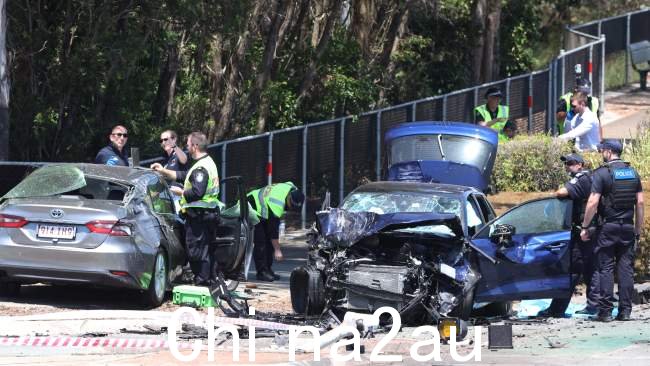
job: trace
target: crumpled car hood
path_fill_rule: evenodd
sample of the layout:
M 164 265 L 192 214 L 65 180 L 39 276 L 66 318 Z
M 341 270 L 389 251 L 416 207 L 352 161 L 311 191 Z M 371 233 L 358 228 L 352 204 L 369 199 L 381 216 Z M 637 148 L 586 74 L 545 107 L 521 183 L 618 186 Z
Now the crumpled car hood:
M 351 246 L 362 239 L 381 232 L 427 226 L 442 225 L 449 229 L 456 239 L 463 236 L 461 220 L 455 214 L 443 214 L 423 212 L 413 213 L 399 213 L 379 214 L 371 212 L 353 212 L 334 208 L 329 210 L 317 212 L 317 227 L 320 234 L 327 240 L 337 245 L 344 246 Z M 430 235 L 448 237 L 441 233 L 421 231 L 419 235 Z

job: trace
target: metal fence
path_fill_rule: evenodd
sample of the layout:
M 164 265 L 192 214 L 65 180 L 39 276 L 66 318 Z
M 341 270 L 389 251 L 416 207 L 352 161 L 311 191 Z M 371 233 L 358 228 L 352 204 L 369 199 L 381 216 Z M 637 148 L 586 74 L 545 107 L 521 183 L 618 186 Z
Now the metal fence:
M 497 86 L 503 91 L 505 104 L 510 107 L 510 117 L 517 125 L 521 133 L 555 132 L 555 111 L 559 97 L 574 86 L 573 66 L 579 63 L 592 83 L 592 93 L 601 99 L 600 109 L 604 109 L 605 54 L 626 49 L 631 40 L 650 38 L 650 11 L 640 11 L 618 17 L 605 19 L 571 28 L 567 33 L 567 47 L 545 69 L 469 88 L 364 113 L 355 117 L 349 116 L 222 142 L 210 146 L 209 153 L 219 165 L 221 176 L 242 175 L 247 188 L 259 187 L 273 182 L 294 181 L 303 191 L 307 199 L 301 214 L 287 217 L 291 222 L 305 226 L 307 221 L 319 207 L 326 191 L 330 191 L 332 205 L 338 204 L 347 193 L 366 180 L 381 180 L 385 165 L 385 153 L 382 139 L 387 130 L 403 122 L 433 120 L 473 122 L 473 107 L 484 103 L 483 96 L 488 87 Z M 222 187 L 221 195 L 224 202 L 233 195 L 233 187 Z

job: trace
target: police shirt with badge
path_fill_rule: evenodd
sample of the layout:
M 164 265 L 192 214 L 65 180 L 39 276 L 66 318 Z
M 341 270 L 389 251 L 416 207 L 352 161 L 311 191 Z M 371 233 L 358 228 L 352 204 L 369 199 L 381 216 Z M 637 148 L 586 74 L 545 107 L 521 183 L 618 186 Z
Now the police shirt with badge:
M 185 165 L 180 162 L 177 155 L 176 154 L 175 149 L 173 149 L 171 154 L 169 154 L 165 153 L 162 158 L 163 158 L 162 164 L 164 168 L 169 169 L 167 170 L 181 171 L 185 170 Z
M 634 215 L 634 209 L 626 208 L 616 208 L 605 204 L 605 197 L 612 193 L 614 176 L 617 175 L 622 179 L 636 179 L 636 186 L 635 191 L 637 193 L 642 191 L 642 184 L 635 171 L 626 163 L 619 159 L 616 159 L 609 162 L 595 170 L 592 175 L 592 183 L 591 192 L 601 194 L 602 196 L 598 209 L 598 215 L 606 221 L 617 220 L 623 220 L 628 222 L 632 222 Z
M 183 192 L 183 194 L 187 202 L 192 202 L 200 200 L 206 193 L 209 180 L 209 175 L 206 169 L 202 167 L 197 167 L 199 168 L 193 170 L 189 178 L 192 188 Z M 187 171 L 177 171 L 176 178 L 178 182 L 183 182 L 187 176 Z M 209 157 L 209 155 L 207 154 L 202 157 L 198 159 L 193 163 L 195 163 L 202 159 Z
M 566 190 L 568 191 L 569 197 L 573 202 L 573 224 L 580 225 L 584 212 L 586 202 L 591 192 L 591 181 L 590 172 L 587 170 L 583 170 L 573 175 L 572 177 L 565 185 Z

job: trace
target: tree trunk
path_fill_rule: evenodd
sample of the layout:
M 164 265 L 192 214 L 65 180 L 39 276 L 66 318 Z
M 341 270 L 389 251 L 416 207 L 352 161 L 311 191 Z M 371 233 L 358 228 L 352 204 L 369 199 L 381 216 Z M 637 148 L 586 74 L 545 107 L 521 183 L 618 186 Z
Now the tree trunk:
M 355 39 L 359 44 L 362 54 L 367 58 L 371 52 L 371 34 L 375 21 L 376 9 L 374 0 L 359 0 L 354 1 L 352 13 L 351 31 Z
M 279 41 L 284 37 L 279 33 L 284 22 L 284 18 L 291 3 L 291 0 L 277 0 L 273 17 L 266 41 L 265 47 L 259 72 L 256 79 L 254 87 L 249 98 L 249 108 L 244 118 L 246 120 L 255 113 L 259 106 L 261 96 L 271 78 L 274 67 L 275 56 Z M 256 128 L 256 132 L 260 133 L 264 132 L 266 125 L 266 118 L 259 118 Z
M 380 58 L 379 59 L 381 69 L 387 71 L 383 74 L 385 78 L 390 78 L 394 75 L 395 65 L 391 58 L 392 54 L 398 49 L 399 41 L 405 33 L 407 24 L 409 11 L 414 1 L 412 0 L 408 0 L 399 5 L 393 12 L 390 22 Z M 385 94 L 387 90 L 386 88 L 381 88 L 379 98 L 379 104 L 381 105 L 385 103 Z
M 498 49 L 498 40 L 500 24 L 501 8 L 500 0 L 475 0 L 472 7 L 474 29 L 478 30 L 473 54 L 472 71 L 472 77 L 475 84 L 485 83 L 491 81 L 498 76 L 498 66 L 495 62 Z
M 342 0 L 333 0 L 327 14 L 327 19 L 320 39 L 317 45 L 313 56 L 301 82 L 297 99 L 298 105 L 307 96 L 312 86 L 317 71 L 317 67 L 328 45 L 332 35 L 336 21 L 338 20 L 341 7 Z
M 228 69 L 228 78 L 225 85 L 225 95 L 223 99 L 223 103 L 219 111 L 214 111 L 213 115 L 217 117 L 208 134 L 208 140 L 212 143 L 222 139 L 233 126 L 232 120 L 237 97 L 240 89 L 240 72 L 243 66 L 245 55 L 251 41 L 252 36 L 255 32 L 258 19 L 264 5 L 264 1 L 259 0 L 255 2 L 254 8 L 243 31 L 239 36 L 236 52 L 232 55 Z
M 7 27 L 6 0 L 0 0 L 0 160 L 4 161 L 9 159 L 9 101 L 10 91 L 8 70 L 6 41 Z
M 159 80 L 158 87 L 152 110 L 152 121 L 155 126 L 162 126 L 165 124 L 166 118 L 170 115 L 175 93 L 177 76 L 181 65 L 181 56 L 183 52 L 186 32 L 181 32 L 180 40 L 178 44 L 171 44 L 167 46 L 167 58 L 160 75 Z

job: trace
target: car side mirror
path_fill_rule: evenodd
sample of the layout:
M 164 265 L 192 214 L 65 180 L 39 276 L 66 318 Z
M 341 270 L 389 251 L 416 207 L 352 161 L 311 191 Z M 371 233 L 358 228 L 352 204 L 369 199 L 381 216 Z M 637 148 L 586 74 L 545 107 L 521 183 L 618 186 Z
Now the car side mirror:
M 506 224 L 496 224 L 494 230 L 490 235 L 490 240 L 495 244 L 500 247 L 510 247 L 512 244 L 512 237 L 516 234 L 516 229 L 514 226 Z

